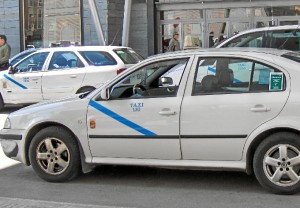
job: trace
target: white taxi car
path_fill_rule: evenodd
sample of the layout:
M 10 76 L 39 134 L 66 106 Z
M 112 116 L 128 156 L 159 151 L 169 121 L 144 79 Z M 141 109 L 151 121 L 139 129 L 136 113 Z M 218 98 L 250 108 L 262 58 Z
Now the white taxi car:
M 214 169 L 243 171 L 249 174 L 253 172 L 263 187 L 275 193 L 291 194 L 300 191 L 300 69 L 300 54 L 289 51 L 268 49 L 212 49 L 203 51 L 184 51 L 154 56 L 142 61 L 94 91 L 65 99 L 38 104 L 21 109 L 9 115 L 0 134 L 3 149 L 6 155 L 32 167 L 38 175 L 46 181 L 57 182 L 71 180 L 82 171 L 87 172 L 99 164 L 138 165 L 198 169 Z
M 8 70 L 0 72 L 0 109 L 6 104 L 26 104 L 35 103 L 46 100 L 55 99 L 76 94 L 95 89 L 130 66 L 142 60 L 143 59 L 130 48 L 114 46 L 85 46 L 83 47 L 66 47 L 39 49 L 14 65 Z

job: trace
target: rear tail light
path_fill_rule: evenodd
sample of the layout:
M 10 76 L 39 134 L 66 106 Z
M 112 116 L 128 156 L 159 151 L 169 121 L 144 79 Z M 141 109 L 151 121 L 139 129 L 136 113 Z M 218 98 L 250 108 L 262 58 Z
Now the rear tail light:
M 126 70 L 126 68 L 122 68 L 117 70 L 117 74 L 119 74 Z

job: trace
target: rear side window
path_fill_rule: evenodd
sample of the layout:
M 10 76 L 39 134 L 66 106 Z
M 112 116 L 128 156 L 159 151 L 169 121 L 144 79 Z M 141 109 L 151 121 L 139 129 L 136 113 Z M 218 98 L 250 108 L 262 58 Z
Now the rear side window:
M 295 51 L 300 51 L 300 44 L 299 46 L 300 38 L 300 30 L 282 30 L 280 31 L 273 31 L 269 33 L 267 37 L 268 45 L 272 48 L 285 49 Z
M 117 63 L 115 59 L 107 52 L 101 51 L 81 51 L 79 52 L 87 62 L 89 65 L 94 66 L 102 66 L 117 65 Z
M 114 51 L 123 62 L 125 64 L 135 64 L 141 61 L 142 60 L 144 59 L 134 51 L 130 49 L 125 48 L 123 49 L 115 49 Z
M 234 58 L 212 57 L 214 58 L 204 58 L 199 60 L 197 70 L 195 75 L 194 82 L 193 95 L 212 94 L 244 93 L 267 92 L 277 91 L 281 91 L 285 90 L 285 78 L 284 73 L 274 68 L 267 65 L 250 60 L 246 59 Z

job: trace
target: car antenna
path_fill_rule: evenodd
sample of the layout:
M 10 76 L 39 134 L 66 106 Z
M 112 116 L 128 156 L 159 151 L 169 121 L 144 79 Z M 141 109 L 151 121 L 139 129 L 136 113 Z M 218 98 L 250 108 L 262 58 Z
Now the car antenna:
M 118 34 L 120 30 L 120 28 L 119 28 L 115 35 L 113 40 L 111 44 L 109 45 L 112 46 L 113 45 Z
M 278 49 L 283 49 L 284 46 L 291 37 L 294 36 L 294 37 L 297 36 L 297 32 L 296 34 L 298 27 L 299 29 L 300 25 L 298 25 L 297 28 L 296 28 L 291 32 L 292 36 L 289 36 L 282 44 Z

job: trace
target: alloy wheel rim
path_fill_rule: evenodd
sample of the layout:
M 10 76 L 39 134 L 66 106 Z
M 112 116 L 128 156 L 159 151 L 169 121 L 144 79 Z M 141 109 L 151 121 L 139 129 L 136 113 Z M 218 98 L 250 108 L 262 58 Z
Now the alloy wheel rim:
M 280 144 L 274 146 L 268 150 L 264 157 L 263 162 L 263 166 L 264 172 L 267 178 L 274 184 L 283 187 L 292 186 L 299 182 L 300 178 L 299 174 L 300 170 L 300 151 L 295 147 L 291 145 L 287 144 Z
M 60 140 L 56 138 L 47 138 L 42 141 L 39 144 L 36 149 L 36 160 L 39 166 L 42 170 L 48 174 L 53 175 L 58 175 L 63 173 L 68 167 L 70 163 L 70 153 L 68 148 L 65 144 L 65 143 Z

